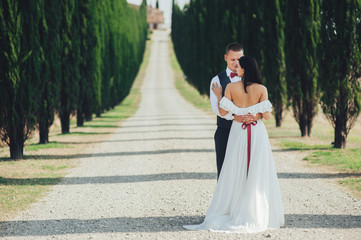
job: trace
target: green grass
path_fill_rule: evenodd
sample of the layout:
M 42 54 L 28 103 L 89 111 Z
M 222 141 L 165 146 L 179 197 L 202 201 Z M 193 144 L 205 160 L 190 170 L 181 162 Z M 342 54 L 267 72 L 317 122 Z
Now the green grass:
M 345 149 L 336 149 L 331 146 L 333 145 L 314 145 L 306 144 L 301 142 L 282 139 L 279 140 L 279 144 L 283 150 L 305 151 L 306 150 L 314 150 L 307 156 L 303 159 L 314 163 L 320 164 L 322 165 L 333 166 L 340 170 L 348 171 L 349 170 L 353 171 L 357 171 L 361 170 L 361 148 Z
M 25 146 L 25 150 L 28 151 L 37 151 L 41 149 L 54 149 L 65 148 L 69 148 L 70 146 L 66 144 L 62 144 L 55 141 L 54 142 L 50 142 L 46 144 L 31 144 L 27 146 Z
M 311 150 L 311 151 L 303 160 L 309 161 L 310 163 L 330 167 L 341 172 L 356 174 L 354 177 L 346 177 L 342 180 L 339 181 L 339 183 L 350 189 L 353 194 L 361 199 L 361 148 L 337 149 L 334 148 L 330 145 L 311 145 L 295 141 L 282 139 L 278 141 L 282 149 L 287 150 L 296 150 L 300 151 Z
M 40 185 L 12 185 L 10 186 L 6 186 L 1 189 L 0 203 L 1 209 L 0 211 L 2 214 L 0 218 L 3 221 L 7 214 L 17 211 L 24 210 L 27 206 L 36 201 L 39 197 L 43 196 L 48 186 Z M 55 184 L 57 183 L 52 183 Z
M 65 169 L 68 167 L 63 165 L 62 166 L 46 165 L 42 165 L 41 167 L 43 170 L 54 171 Z
M 48 160 L 42 160 L 28 159 L 30 160 L 6 161 L 0 162 L 0 209 L 0 221 L 5 220 L 7 216 L 11 216 L 18 211 L 25 209 L 28 205 L 34 202 L 48 191 L 50 186 L 58 184 L 69 168 L 73 167 L 73 163 L 70 161 L 62 160 L 58 161 Z
M 361 171 L 361 148 L 354 148 L 350 149 L 331 149 L 327 151 L 315 151 L 303 159 L 310 161 L 310 162 L 329 166 L 333 166 L 339 169 L 344 171 L 359 172 Z
M 358 178 L 348 178 L 339 181 L 340 183 L 341 184 L 345 186 L 351 190 L 354 194 L 356 196 L 360 198 L 361 198 L 361 179 L 360 177 Z
M 361 178 L 347 178 L 349 179 L 341 180 L 340 183 L 343 184 L 347 184 L 348 186 L 357 190 L 361 193 Z
M 86 124 L 81 127 L 99 128 L 116 128 L 120 127 L 118 125 L 110 124 L 100 124 L 94 125 L 96 124 L 88 123 L 90 124 Z
M 74 131 L 69 133 L 63 134 L 57 134 L 57 136 L 75 135 L 91 135 L 106 134 L 111 134 L 111 132 L 86 132 Z
M 281 139 L 279 142 L 280 146 L 285 150 L 318 150 L 322 149 L 327 150 L 332 148 L 332 146 L 330 145 L 311 145 L 300 142 L 287 140 Z
M 179 92 L 187 101 L 191 103 L 196 107 L 205 111 L 209 113 L 212 113 L 211 105 L 210 104 L 209 98 L 208 96 L 199 94 L 199 93 L 196 88 L 195 88 L 186 81 L 184 77 L 183 73 L 174 52 L 173 46 L 171 42 L 169 43 L 170 47 L 169 52 L 170 62 L 174 72 L 175 82 L 175 86 L 176 88 Z
M 119 119 L 122 119 L 116 116 L 115 115 L 113 119 L 113 117 L 111 118 L 102 115 L 100 118 L 96 118 L 90 122 L 93 123 L 107 123 L 112 124 L 110 123 L 115 123 L 119 122 Z
M 0 177 L 0 184 L 5 185 L 11 185 L 17 187 L 19 188 L 17 189 L 22 189 L 23 186 L 37 186 L 54 185 L 60 182 L 62 178 L 60 177 L 54 177 L 34 178 L 4 178 Z M 8 191 L 11 192 L 13 192 L 13 190 Z

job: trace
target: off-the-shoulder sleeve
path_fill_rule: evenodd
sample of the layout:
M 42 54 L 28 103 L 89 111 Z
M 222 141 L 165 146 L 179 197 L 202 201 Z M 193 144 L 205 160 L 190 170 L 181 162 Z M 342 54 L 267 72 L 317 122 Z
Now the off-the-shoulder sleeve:
M 268 100 L 266 100 L 246 108 L 240 108 L 235 105 L 234 104 L 234 103 L 227 98 L 225 97 L 223 97 L 220 102 L 220 107 L 229 112 L 233 113 L 237 115 L 245 115 L 251 113 L 252 115 L 256 115 L 258 113 L 272 112 L 272 105 L 270 101 Z

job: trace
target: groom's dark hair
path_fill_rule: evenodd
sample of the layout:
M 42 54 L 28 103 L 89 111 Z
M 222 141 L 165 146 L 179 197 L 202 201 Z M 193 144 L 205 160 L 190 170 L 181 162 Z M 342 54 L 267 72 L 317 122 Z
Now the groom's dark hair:
M 226 48 L 226 53 L 227 55 L 230 50 L 234 51 L 238 52 L 236 51 L 241 51 L 243 50 L 243 46 L 236 42 L 231 42 L 233 43 L 229 43 Z

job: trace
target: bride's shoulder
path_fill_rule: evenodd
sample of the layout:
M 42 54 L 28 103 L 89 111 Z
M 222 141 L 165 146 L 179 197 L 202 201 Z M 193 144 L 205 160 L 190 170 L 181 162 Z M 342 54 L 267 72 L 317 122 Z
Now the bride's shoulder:
M 267 91 L 267 90 L 266 86 L 265 86 L 261 84 L 255 83 L 254 86 L 256 89 L 262 92 Z
M 229 87 L 230 89 L 239 88 L 242 84 L 242 82 L 240 81 L 236 82 L 230 83 L 226 86 Z
M 257 83 L 253 83 L 252 85 L 257 88 L 266 88 L 263 84 Z

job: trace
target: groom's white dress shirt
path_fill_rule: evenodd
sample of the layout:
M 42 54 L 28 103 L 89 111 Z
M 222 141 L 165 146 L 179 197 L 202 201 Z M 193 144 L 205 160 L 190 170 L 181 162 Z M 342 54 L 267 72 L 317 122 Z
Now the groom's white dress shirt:
M 212 107 L 212 111 L 218 116 L 228 120 L 233 120 L 234 118 L 231 113 L 227 113 L 225 116 L 221 116 L 218 109 L 218 100 L 216 96 L 213 92 L 212 89 L 212 85 L 213 83 L 217 83 L 220 87 L 220 81 L 218 75 L 217 75 L 211 80 L 210 89 L 210 102 Z M 226 73 L 232 83 L 237 82 L 241 80 L 241 77 L 236 76 L 232 78 L 230 77 L 230 73 L 232 72 L 227 66 Z

